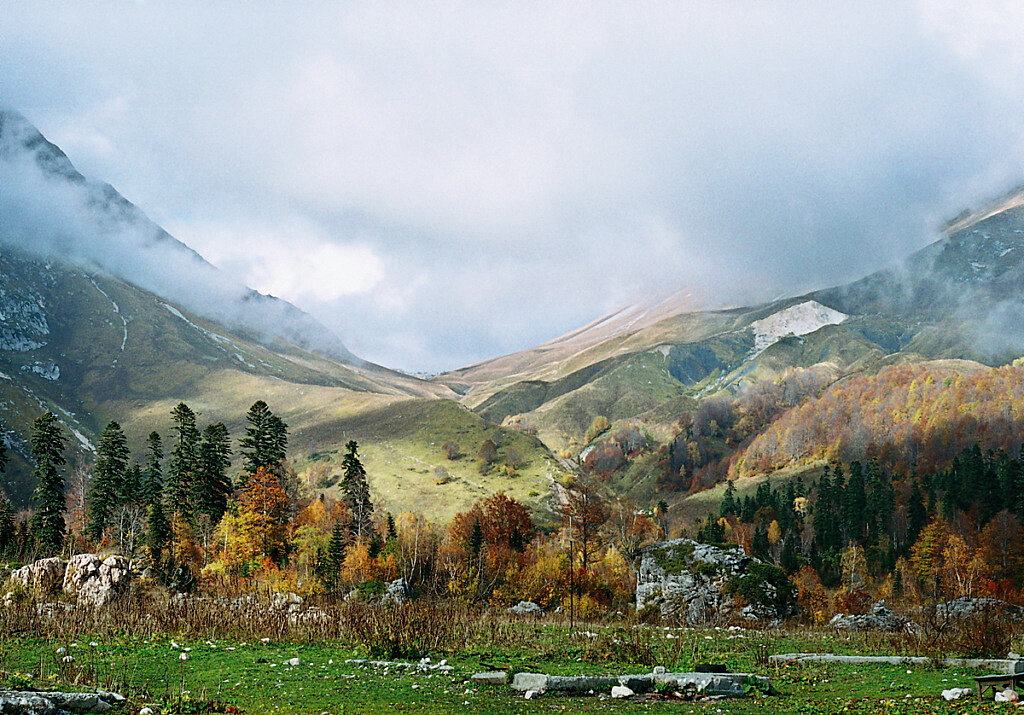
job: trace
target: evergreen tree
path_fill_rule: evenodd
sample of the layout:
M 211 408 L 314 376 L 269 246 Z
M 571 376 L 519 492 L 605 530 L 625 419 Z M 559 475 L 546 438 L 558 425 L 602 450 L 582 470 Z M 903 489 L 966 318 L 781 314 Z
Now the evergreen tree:
M 720 512 L 721 516 L 725 517 L 736 512 L 737 508 L 735 497 L 735 485 L 732 479 L 728 479 L 723 500 L 721 505 Z
M 262 466 L 277 472 L 286 455 L 287 441 L 287 427 L 279 417 L 273 414 L 264 400 L 259 400 L 251 406 L 245 418 L 249 424 L 245 431 L 245 436 L 241 441 L 241 450 L 244 474 L 240 488 L 244 488 L 245 482 Z
M 129 505 L 146 505 L 144 485 L 144 476 L 142 470 L 138 463 L 134 463 L 128 468 L 123 481 L 120 486 L 119 499 L 120 504 Z
M 67 527 L 63 515 L 65 507 L 65 484 L 63 468 L 66 463 L 63 453 L 66 445 L 66 438 L 55 415 L 51 412 L 46 412 L 35 420 L 31 440 L 31 453 L 35 463 L 32 475 L 37 485 L 33 497 L 37 507 L 31 523 L 32 533 L 36 542 L 44 552 L 53 553 L 59 551 L 63 545 Z
M 148 455 L 143 477 L 143 499 L 145 504 L 151 505 L 162 498 L 163 490 L 163 472 L 162 468 L 163 452 L 161 437 L 158 432 L 154 431 L 149 434 L 147 441 L 148 449 Z
M 345 558 L 346 547 L 347 549 L 345 530 L 340 522 L 334 525 L 327 552 L 327 561 L 329 566 L 328 583 L 332 588 L 336 588 L 340 570 Z
M 863 532 L 866 514 L 867 501 L 865 480 L 862 466 L 859 462 L 855 461 L 850 464 L 850 475 L 843 494 L 842 515 L 847 539 L 852 542 L 861 542 L 863 538 Z
M 767 532 L 763 526 L 759 525 L 755 529 L 751 541 L 751 548 L 753 555 L 762 560 L 766 561 L 770 561 L 770 541 L 769 543 Z
M 86 513 L 87 524 L 85 532 L 97 541 L 102 537 L 109 520 L 120 504 L 120 499 L 128 468 L 129 452 L 126 438 L 119 424 L 112 420 L 104 429 L 97 446 L 92 478 L 89 484 Z
M 366 472 L 358 457 L 357 450 L 359 445 L 354 441 L 349 441 L 346 445 L 346 451 L 342 463 L 343 475 L 341 486 L 344 493 L 344 500 L 351 516 L 350 537 L 355 540 L 360 540 L 371 535 L 373 508 L 370 498 L 369 488 L 366 479 Z
M 915 543 L 921 531 L 928 522 L 928 515 L 919 481 L 915 480 L 909 494 L 907 506 L 907 515 L 908 521 L 904 549 Z
M 8 462 L 9 461 L 6 449 L 6 436 L 3 430 L 0 430 L 0 473 L 5 473 Z
M 397 539 L 397 533 L 394 516 L 390 512 L 387 515 L 387 540 Z
M 156 499 L 149 508 L 147 542 L 153 564 L 159 566 L 162 552 L 169 544 L 171 535 L 171 526 L 168 520 L 161 499 Z
M 17 536 L 17 525 L 14 516 L 14 512 L 11 503 L 2 489 L 0 489 L 0 555 L 8 554 L 16 544 Z
M 198 450 L 198 459 L 196 477 L 193 483 L 193 501 L 197 512 L 209 516 L 211 525 L 217 525 L 227 508 L 227 500 L 233 489 L 231 481 L 227 474 L 231 456 L 230 437 L 227 429 L 223 423 L 219 422 L 204 428 Z
M 191 502 L 192 481 L 195 477 L 198 461 L 198 444 L 200 435 L 196 425 L 196 414 L 184 403 L 179 403 L 171 412 L 174 424 L 175 440 L 171 453 L 165 485 L 165 496 L 172 511 L 182 514 L 186 519 L 191 520 L 193 513 L 193 506 Z
M 484 538 L 481 520 L 477 517 L 474 521 L 472 530 L 469 537 L 469 547 L 471 553 L 475 559 L 479 557 L 484 543 Z

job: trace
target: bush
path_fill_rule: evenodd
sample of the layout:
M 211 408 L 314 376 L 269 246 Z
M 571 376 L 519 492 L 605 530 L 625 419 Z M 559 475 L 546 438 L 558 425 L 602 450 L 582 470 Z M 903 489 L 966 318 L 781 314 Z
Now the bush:
M 762 563 L 751 563 L 748 567 L 748 573 L 731 580 L 726 590 L 729 594 L 742 596 L 747 602 L 762 606 L 772 610 L 782 617 L 793 612 L 796 601 L 796 588 L 789 580 L 784 570 L 773 565 Z

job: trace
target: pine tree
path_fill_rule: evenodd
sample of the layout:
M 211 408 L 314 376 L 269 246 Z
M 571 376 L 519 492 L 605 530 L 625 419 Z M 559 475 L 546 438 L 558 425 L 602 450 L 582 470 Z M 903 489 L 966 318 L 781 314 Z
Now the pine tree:
M 154 431 L 149 434 L 147 441 L 148 447 L 148 455 L 143 477 L 143 503 L 151 505 L 160 500 L 163 493 L 163 472 L 162 468 L 163 452 L 161 437 L 158 432 Z
M 66 445 L 66 438 L 55 415 L 51 412 L 46 412 L 35 420 L 31 440 L 31 451 L 35 464 L 33 476 L 37 485 L 33 497 L 37 507 L 31 523 L 32 532 L 37 544 L 47 553 L 56 553 L 63 545 L 66 532 L 66 526 L 63 514 L 65 506 L 64 490 L 65 486 L 63 468 L 66 463 L 63 453 Z
M 481 520 L 477 517 L 474 521 L 468 544 L 471 553 L 475 559 L 479 557 L 484 543 L 484 538 Z
M 192 481 L 195 477 L 198 460 L 198 444 L 200 435 L 196 425 L 196 414 L 184 403 L 179 403 L 172 411 L 172 418 L 176 435 L 174 446 L 172 449 L 165 486 L 165 496 L 172 512 L 181 513 L 188 521 L 193 517 L 193 507 L 191 501 Z
M 193 501 L 197 512 L 209 516 L 211 525 L 217 525 L 226 510 L 228 497 L 234 489 L 227 473 L 230 462 L 231 451 L 229 434 L 224 424 L 219 422 L 204 428 L 198 450 L 198 459 L 196 477 L 193 483 Z
M 241 441 L 241 453 L 243 457 L 243 478 L 240 488 L 244 488 L 246 481 L 262 466 L 277 472 L 286 455 L 287 443 L 287 427 L 281 419 L 271 412 L 267 404 L 263 400 L 259 400 L 251 406 L 245 418 L 249 424 L 245 431 L 245 436 Z
M 124 505 L 137 505 L 142 506 L 146 505 L 144 486 L 144 476 L 142 470 L 138 463 L 134 463 L 127 469 L 124 479 L 119 488 L 119 502 Z
M 128 469 L 129 452 L 126 438 L 119 424 L 115 421 L 110 421 L 104 430 L 97 446 L 95 463 L 87 497 L 87 520 L 86 533 L 97 541 L 102 537 L 109 520 L 120 504 L 121 491 Z
M 358 541 L 369 537 L 372 532 L 372 524 L 373 506 L 371 502 L 369 489 L 366 479 L 366 472 L 358 457 L 357 450 L 359 445 L 354 441 L 349 441 L 346 445 L 346 452 L 342 461 L 343 477 L 341 484 L 344 495 L 344 500 L 351 516 L 350 537 Z
M 6 436 L 3 430 L 0 430 L 0 473 L 5 473 L 8 462 L 9 461 L 6 449 Z

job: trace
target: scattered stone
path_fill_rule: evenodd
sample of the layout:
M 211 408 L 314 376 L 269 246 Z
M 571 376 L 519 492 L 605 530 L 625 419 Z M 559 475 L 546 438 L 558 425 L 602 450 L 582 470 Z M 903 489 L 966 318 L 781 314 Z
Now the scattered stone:
M 734 674 L 700 673 L 668 673 L 614 676 L 555 676 L 538 673 L 515 673 L 511 688 L 521 691 L 554 691 L 584 693 L 590 691 L 608 693 L 615 687 L 626 687 L 634 693 L 649 691 L 660 685 L 671 685 L 681 691 L 705 695 L 740 696 L 745 695 L 749 686 L 753 686 L 765 692 L 770 691 L 770 684 L 767 678 L 740 673 Z
M 632 696 L 636 693 L 628 687 L 616 685 L 611 688 L 611 698 L 627 698 Z
M 1018 693 L 1012 689 L 1008 688 L 1002 691 L 996 692 L 994 698 L 994 702 L 1016 702 L 1020 700 Z
M 148 707 L 144 707 L 139 711 L 138 715 L 155 715 L 153 709 Z
M 412 597 L 412 588 L 404 578 L 399 578 L 389 583 L 381 599 L 382 605 L 403 605 L 409 601 Z
M 936 616 L 950 620 L 960 620 L 980 616 L 986 613 L 1002 615 L 1015 621 L 1024 620 L 1024 608 L 995 598 L 979 598 L 962 597 L 940 604 L 936 608 Z
M 525 692 L 524 698 L 527 700 L 535 699 L 541 694 L 540 691 L 533 690 L 529 690 Z
M 58 591 L 64 579 L 67 562 L 58 557 L 50 557 L 24 566 L 12 572 L 10 578 L 11 584 L 34 592 L 39 595 L 48 595 Z
M 526 615 L 539 617 L 544 615 L 544 610 L 536 603 L 529 601 L 521 601 L 517 604 L 509 609 L 510 612 L 517 615 Z
M 475 673 L 471 677 L 471 681 L 478 684 L 493 685 L 504 685 L 508 683 L 508 673 L 505 671 L 490 671 L 486 672 Z
M 947 701 L 957 700 L 963 697 L 970 695 L 973 691 L 969 688 L 951 688 L 953 689 L 943 690 L 941 693 L 942 698 Z
M 664 674 L 667 672 L 665 667 L 663 666 L 657 666 L 652 670 L 653 674 L 657 675 Z
M 178 658 L 182 661 L 186 661 L 190 660 L 190 656 L 191 657 L 189 653 L 181 652 Z
M 1009 660 L 1020 660 L 1022 659 L 1020 655 L 1012 651 L 1007 654 L 1006 658 Z
M 301 665 L 301 659 L 297 657 L 292 657 L 294 658 L 289 659 L 285 664 L 290 666 L 297 667 Z

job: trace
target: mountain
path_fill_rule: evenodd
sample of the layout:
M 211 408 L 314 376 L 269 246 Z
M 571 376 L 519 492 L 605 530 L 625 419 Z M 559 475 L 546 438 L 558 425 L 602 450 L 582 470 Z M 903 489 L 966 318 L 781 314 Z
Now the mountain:
M 199 414 L 200 425 L 222 420 L 237 439 L 244 433 L 244 413 L 255 400 L 263 399 L 290 425 L 290 458 L 300 477 L 319 490 L 334 492 L 344 445 L 350 438 L 359 441 L 373 491 L 383 507 L 396 511 L 415 507 L 434 516 L 448 515 L 500 487 L 541 509 L 558 464 L 537 439 L 513 431 L 496 428 L 457 404 L 451 389 L 360 360 L 323 326 L 288 302 L 252 291 L 165 232 L 110 186 L 85 179 L 62 152 L 18 114 L 0 111 L 0 287 L 0 431 L 13 457 L 2 487 L 22 507 L 32 490 L 27 442 L 33 420 L 46 409 L 58 415 L 71 438 L 71 466 L 88 463 L 93 445 L 106 422 L 114 418 L 124 426 L 136 456 L 140 456 L 146 435 L 154 429 L 167 434 L 172 406 L 183 400 Z M 517 464 L 514 484 L 499 472 L 481 474 L 474 457 L 487 438 Z M 463 456 L 451 460 L 442 445 L 457 442 Z
M 937 241 L 907 258 L 903 263 L 846 285 L 759 305 L 724 310 L 693 311 L 685 298 L 675 297 L 656 305 L 627 308 L 539 347 L 444 374 L 436 379 L 462 395 L 462 402 L 490 421 L 529 426 L 551 447 L 573 457 L 586 445 L 586 432 L 597 415 L 614 422 L 641 419 L 653 436 L 668 440 L 679 417 L 697 409 L 700 399 L 717 394 L 734 394 L 759 381 L 774 381 L 791 369 L 815 366 L 833 379 L 895 363 L 956 359 L 991 365 L 1008 364 L 1024 350 L 1024 194 L 1019 192 L 950 223 Z

